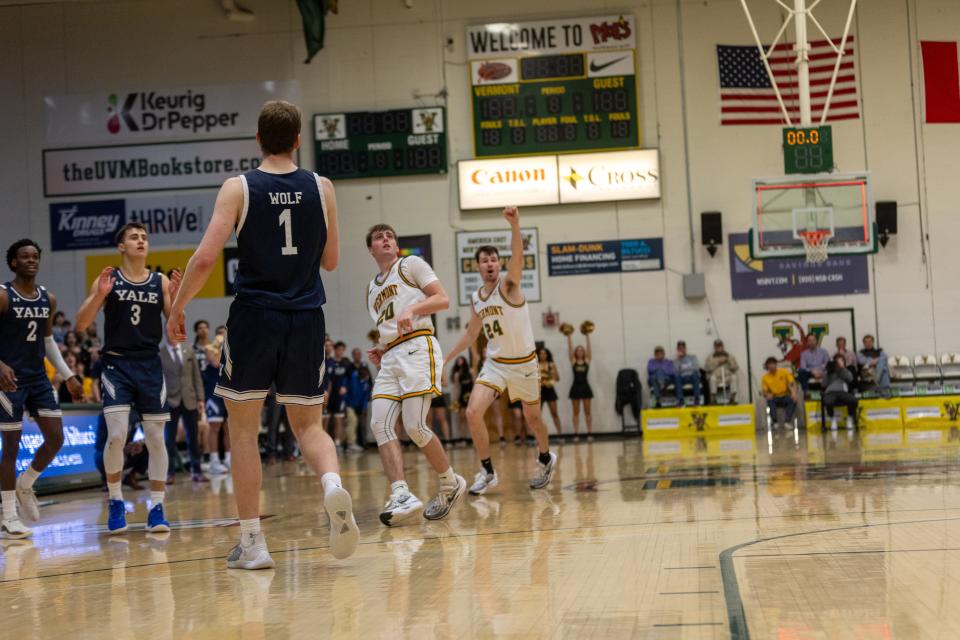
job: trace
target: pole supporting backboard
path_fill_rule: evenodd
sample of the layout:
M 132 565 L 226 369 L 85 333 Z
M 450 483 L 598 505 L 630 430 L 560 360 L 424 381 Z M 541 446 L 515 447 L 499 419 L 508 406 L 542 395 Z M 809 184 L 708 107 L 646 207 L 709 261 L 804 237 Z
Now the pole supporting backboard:
M 770 65 L 769 60 L 790 24 L 794 23 L 796 38 L 794 49 L 797 53 L 795 63 L 797 70 L 800 126 L 808 127 L 812 125 L 812 110 L 809 71 L 809 42 L 807 36 L 807 21 L 809 20 L 824 37 L 837 55 L 829 87 L 820 120 L 820 124 L 825 123 L 827 118 L 853 18 L 857 0 L 851 0 L 842 38 L 839 49 L 812 12 L 820 4 L 821 0 L 815 0 L 807 7 L 807 0 L 793 0 L 793 7 L 780 0 L 772 0 L 787 12 L 774 41 L 767 48 L 762 43 L 746 0 L 740 0 L 762 61 L 787 126 L 794 126 Z

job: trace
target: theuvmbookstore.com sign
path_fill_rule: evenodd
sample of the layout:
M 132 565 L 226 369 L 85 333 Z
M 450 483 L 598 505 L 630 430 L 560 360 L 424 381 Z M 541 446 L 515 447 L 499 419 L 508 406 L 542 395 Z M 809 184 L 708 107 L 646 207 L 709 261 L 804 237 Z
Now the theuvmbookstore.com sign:
M 127 142 L 169 138 L 224 137 L 252 135 L 256 132 L 258 115 L 264 102 L 280 99 L 298 103 L 299 86 L 296 81 L 266 81 L 261 83 L 173 88 L 135 88 L 102 93 L 48 96 L 44 98 L 46 117 L 46 134 L 48 145 L 68 145 L 104 142 Z
M 464 306 L 470 304 L 470 295 L 481 287 L 482 281 L 475 258 L 476 250 L 481 246 L 490 245 L 497 247 L 504 270 L 512 252 L 511 244 L 512 234 L 509 228 L 495 230 L 458 232 L 456 240 L 459 305 Z M 524 260 L 521 278 L 521 291 L 528 302 L 539 302 L 541 298 L 540 285 L 540 268 L 538 256 L 538 230 L 534 228 L 521 228 L 524 250 Z
M 482 209 L 512 205 L 525 206 L 659 198 L 661 194 L 658 149 L 628 151 L 462 161 L 458 164 L 460 195 L 461 210 Z
M 261 154 L 255 139 L 250 137 L 231 139 L 210 139 L 197 141 L 57 149 L 43 150 L 44 182 L 44 195 L 48 197 L 186 189 L 217 188 L 228 178 L 254 169 L 260 164 Z

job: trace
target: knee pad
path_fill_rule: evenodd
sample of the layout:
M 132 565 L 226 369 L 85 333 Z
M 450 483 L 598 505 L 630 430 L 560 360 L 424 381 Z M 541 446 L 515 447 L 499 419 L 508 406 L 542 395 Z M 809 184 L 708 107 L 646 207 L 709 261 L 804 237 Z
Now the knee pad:
M 402 401 L 403 424 L 406 431 L 411 440 L 419 447 L 425 447 L 433 437 L 433 433 L 426 424 L 426 417 L 430 407 L 430 396 L 425 395 L 406 399 Z
M 371 404 L 371 428 L 378 446 L 378 447 L 397 439 L 395 428 L 396 423 L 400 413 L 400 403 L 395 401 L 384 398 L 374 398 Z
M 165 481 L 168 473 L 169 460 L 164 435 L 165 422 L 155 421 L 143 421 L 145 440 L 149 455 L 148 466 L 148 476 L 151 481 Z
M 129 428 L 129 409 L 114 411 L 104 414 L 108 435 L 103 457 L 105 473 L 118 473 L 123 470 L 124 456 L 123 450 L 125 445 Z

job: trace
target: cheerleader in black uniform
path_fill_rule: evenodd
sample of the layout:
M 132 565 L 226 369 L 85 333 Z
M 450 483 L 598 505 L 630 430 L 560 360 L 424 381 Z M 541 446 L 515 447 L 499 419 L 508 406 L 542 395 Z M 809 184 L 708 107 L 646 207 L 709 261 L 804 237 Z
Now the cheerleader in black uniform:
M 550 351 L 544 347 L 538 348 L 538 358 L 540 371 L 541 389 L 541 408 L 545 403 L 553 419 L 557 435 L 561 434 L 562 430 L 557 406 L 558 396 L 554 385 L 559 381 L 559 373 L 555 362 Z
M 587 436 L 588 441 L 592 441 L 592 425 L 591 402 L 593 395 L 588 379 L 588 375 L 591 359 L 591 347 L 589 334 L 585 334 L 586 342 L 586 347 L 579 345 L 574 349 L 571 335 L 567 335 L 568 343 L 568 352 L 573 372 L 573 382 L 570 389 L 569 396 L 572 403 L 574 442 L 579 441 L 579 429 L 580 409 L 582 404 L 585 416 Z

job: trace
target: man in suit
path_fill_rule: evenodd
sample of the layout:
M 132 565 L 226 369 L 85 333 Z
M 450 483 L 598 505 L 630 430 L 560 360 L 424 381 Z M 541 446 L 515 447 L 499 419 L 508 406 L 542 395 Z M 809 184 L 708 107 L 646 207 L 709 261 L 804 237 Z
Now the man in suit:
M 173 484 L 176 456 L 176 439 L 179 420 L 183 419 L 190 456 L 190 465 L 194 482 L 207 482 L 202 472 L 198 430 L 198 419 L 205 406 L 204 388 L 195 352 L 190 348 L 182 349 L 180 345 L 170 345 L 165 338 L 160 351 L 171 419 L 166 425 L 165 438 L 169 461 L 167 476 L 167 484 Z

